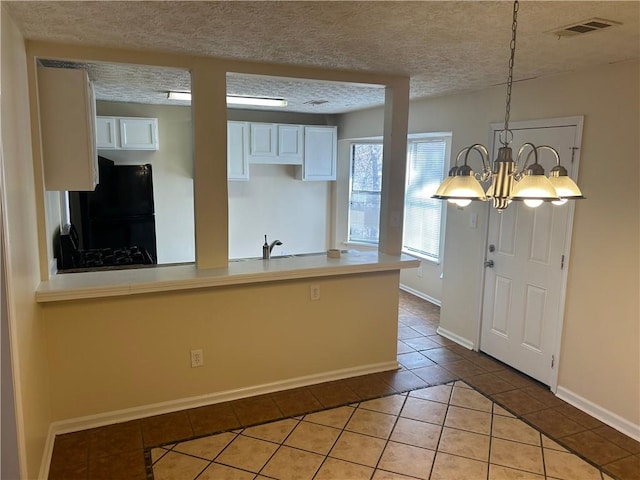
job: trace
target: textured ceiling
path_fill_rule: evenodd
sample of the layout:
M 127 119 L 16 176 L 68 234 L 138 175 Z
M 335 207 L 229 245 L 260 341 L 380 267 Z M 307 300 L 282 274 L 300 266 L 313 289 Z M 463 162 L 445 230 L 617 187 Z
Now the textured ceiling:
M 300 2 L 296 1 L 144 2 L 18 2 L 3 1 L 27 39 L 90 45 L 155 50 L 258 61 L 335 68 L 411 76 L 411 98 L 419 98 L 482 88 L 505 82 L 511 29 L 512 3 L 500 1 L 460 2 L 420 1 Z M 640 2 L 590 1 L 526 1 L 520 3 L 515 80 L 550 75 L 640 57 Z M 383 89 L 333 83 L 300 81 L 242 75 L 229 75 L 228 93 L 288 98 L 290 111 L 324 113 L 338 113 L 382 104 Z M 188 72 L 134 66 L 93 64 L 88 67 L 99 99 L 153 103 L 165 103 L 167 89 L 189 89 Z M 613 20 L 621 25 L 582 35 L 561 38 L 546 32 L 591 18 Z M 316 106 L 304 104 L 311 100 L 328 100 Z

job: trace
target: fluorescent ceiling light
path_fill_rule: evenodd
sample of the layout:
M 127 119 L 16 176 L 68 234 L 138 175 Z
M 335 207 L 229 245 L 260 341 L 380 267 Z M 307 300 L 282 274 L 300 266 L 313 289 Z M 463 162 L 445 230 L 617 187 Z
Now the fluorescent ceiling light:
M 266 98 L 256 97 L 230 96 L 226 96 L 227 104 L 245 105 L 262 106 L 280 107 L 284 107 L 288 104 L 287 100 L 283 99 Z
M 168 98 L 169 100 L 173 100 L 190 101 L 191 99 L 191 93 L 189 92 L 169 91 L 168 94 Z
M 233 96 L 227 96 L 226 98 L 227 104 L 260 106 L 271 107 L 286 107 L 288 103 L 286 99 L 280 99 L 257 97 Z M 186 92 L 168 91 L 168 99 L 172 100 L 191 101 L 191 92 Z

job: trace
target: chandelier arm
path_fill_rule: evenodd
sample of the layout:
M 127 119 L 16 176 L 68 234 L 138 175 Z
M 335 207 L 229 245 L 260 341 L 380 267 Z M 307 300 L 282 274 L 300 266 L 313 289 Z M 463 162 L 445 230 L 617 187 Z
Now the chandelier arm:
M 518 151 L 515 162 L 515 169 L 516 175 L 520 175 L 525 171 L 532 153 L 535 159 L 533 163 L 538 163 L 538 155 L 537 150 L 541 147 L 536 147 L 533 143 L 527 142 L 522 145 Z M 523 164 L 522 169 L 518 171 L 518 168 L 521 156 L 527 147 L 530 147 L 531 149 L 527 155 Z
M 555 157 L 556 161 L 556 165 L 560 165 L 560 158 L 559 154 L 555 148 L 554 148 L 549 145 L 542 145 L 537 147 L 538 151 L 539 150 L 545 149 L 551 151 Z
M 462 151 L 466 151 L 464 160 L 464 164 L 467 165 L 468 155 L 473 150 L 477 151 L 480 155 L 482 161 L 483 167 L 483 171 L 491 172 L 488 161 L 489 155 L 488 151 L 484 145 L 476 143 L 470 146 Z
M 468 151 L 470 147 L 468 147 L 463 149 L 457 154 L 454 165 L 456 168 L 458 165 L 458 163 L 463 154 L 464 154 Z M 466 163 L 466 154 L 465 156 L 465 165 Z

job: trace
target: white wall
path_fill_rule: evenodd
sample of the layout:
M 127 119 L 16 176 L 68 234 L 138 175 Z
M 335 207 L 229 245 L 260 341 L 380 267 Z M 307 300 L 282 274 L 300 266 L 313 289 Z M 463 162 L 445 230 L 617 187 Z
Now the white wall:
M 229 204 L 229 258 L 258 257 L 262 255 L 262 247 L 266 233 L 269 243 L 277 239 L 283 242 L 282 246 L 274 248 L 272 255 L 294 254 L 320 252 L 330 248 L 331 211 L 330 207 L 332 182 L 302 182 L 296 178 L 297 171 L 295 166 L 250 164 L 250 181 L 231 181 L 228 186 Z M 332 116 L 228 109 L 228 120 L 316 125 L 334 124 L 335 120 Z
M 328 249 L 330 217 L 330 194 L 331 182 L 304 182 L 296 179 L 296 166 L 274 165 L 250 165 L 250 180 L 246 182 L 229 182 L 229 258 L 258 257 L 262 255 L 262 246 L 264 242 L 264 234 L 268 235 L 269 243 L 277 239 L 283 242 L 282 246 L 274 248 L 272 255 L 318 252 Z

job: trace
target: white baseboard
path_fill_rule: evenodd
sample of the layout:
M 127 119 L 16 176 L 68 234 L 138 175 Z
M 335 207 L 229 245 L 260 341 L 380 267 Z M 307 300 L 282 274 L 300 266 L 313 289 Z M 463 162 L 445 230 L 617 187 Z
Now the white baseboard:
M 440 335 L 466 348 L 470 350 L 474 350 L 474 343 L 446 329 L 440 326 L 435 331 Z
M 53 450 L 55 438 L 55 434 L 53 430 L 52 425 L 50 425 L 45 443 L 41 463 L 38 479 L 45 480 L 49 477 L 50 464 L 52 457 Z
M 624 434 L 640 442 L 640 425 L 637 425 L 602 407 L 561 386 L 558 386 L 556 396 L 577 408 L 594 417 Z
M 64 434 L 137 419 L 168 413 L 265 394 L 358 376 L 399 369 L 397 361 L 386 362 L 338 370 L 294 378 L 276 382 L 238 389 L 191 397 L 92 415 L 53 422 L 50 426 L 42 461 L 39 478 L 47 479 L 56 435 Z
M 407 292 L 412 294 L 424 300 L 436 305 L 440 307 L 442 305 L 441 304 L 440 300 L 434 298 L 424 293 L 407 286 L 403 284 L 400 284 L 400 289 Z

